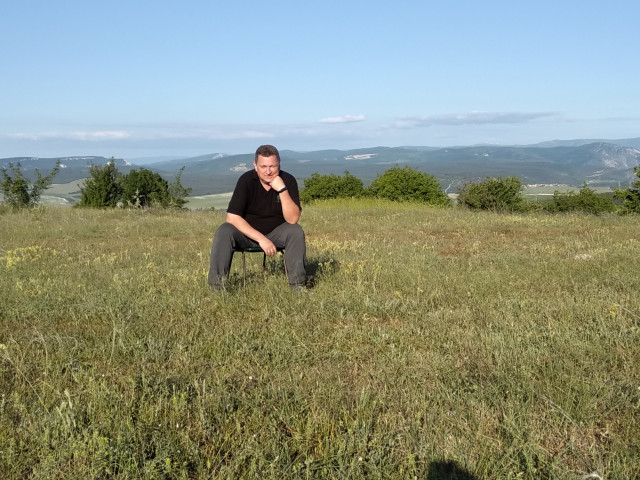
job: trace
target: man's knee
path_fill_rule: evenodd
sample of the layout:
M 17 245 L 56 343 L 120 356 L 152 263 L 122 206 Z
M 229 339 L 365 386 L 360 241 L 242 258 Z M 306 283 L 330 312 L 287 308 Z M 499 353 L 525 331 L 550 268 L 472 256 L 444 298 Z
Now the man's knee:
M 219 226 L 214 235 L 214 237 L 224 238 L 227 237 L 232 237 L 234 233 L 235 227 L 229 223 L 225 222 Z
M 286 224 L 285 229 L 285 233 L 288 238 L 298 240 L 304 240 L 304 232 L 301 226 L 297 224 Z

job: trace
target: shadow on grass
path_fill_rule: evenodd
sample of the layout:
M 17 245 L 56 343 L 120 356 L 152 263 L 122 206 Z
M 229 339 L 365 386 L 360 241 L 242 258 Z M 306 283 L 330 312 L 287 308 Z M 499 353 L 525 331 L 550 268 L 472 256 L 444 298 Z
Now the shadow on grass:
M 461 467 L 454 461 L 435 461 L 430 464 L 429 473 L 425 480 L 480 480 L 479 478 L 471 474 Z
M 263 268 L 262 263 L 263 258 L 261 253 L 260 258 L 251 258 L 247 255 L 246 264 L 246 280 L 247 284 L 257 281 L 264 280 L 265 276 L 281 275 L 285 276 L 285 266 L 283 254 L 279 254 L 275 257 L 271 258 L 267 257 Z M 317 283 L 320 276 L 327 275 L 332 275 L 338 272 L 340 268 L 339 262 L 325 255 L 326 256 L 317 256 L 307 257 L 305 267 L 307 279 L 306 284 L 307 288 L 313 288 Z M 227 280 L 227 288 L 236 289 L 241 289 L 244 285 L 243 281 L 242 262 L 242 258 L 238 255 L 236 271 L 235 269 Z
M 340 267 L 339 262 L 325 255 L 326 256 L 319 256 L 307 257 L 305 264 L 305 268 L 307 273 L 307 286 L 312 289 L 317 283 L 319 278 L 323 275 L 331 275 L 336 273 Z

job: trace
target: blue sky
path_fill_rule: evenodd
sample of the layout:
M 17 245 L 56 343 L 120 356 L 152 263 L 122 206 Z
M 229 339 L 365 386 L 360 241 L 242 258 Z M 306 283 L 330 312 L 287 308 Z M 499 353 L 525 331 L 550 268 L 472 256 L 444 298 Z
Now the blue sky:
M 23 0 L 3 4 L 0 35 L 0 157 L 94 155 L 134 158 L 162 155 L 189 156 L 218 152 L 248 153 L 264 142 L 293 151 L 411 145 L 434 146 L 470 145 L 479 143 L 526 144 L 555 139 L 598 138 L 620 139 L 640 136 L 640 64 L 638 60 L 640 3 L 628 1 L 441 1 L 414 0 L 376 1 L 226 1 L 182 0 L 178 1 L 112 0 L 108 2 Z

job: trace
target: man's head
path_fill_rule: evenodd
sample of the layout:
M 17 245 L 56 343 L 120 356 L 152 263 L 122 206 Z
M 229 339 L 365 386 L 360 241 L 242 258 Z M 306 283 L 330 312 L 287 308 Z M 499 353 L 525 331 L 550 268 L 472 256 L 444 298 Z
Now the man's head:
M 265 184 L 270 184 L 273 179 L 279 175 L 280 168 L 280 157 L 277 148 L 271 145 L 262 145 L 256 150 L 254 164 L 255 169 L 261 182 Z

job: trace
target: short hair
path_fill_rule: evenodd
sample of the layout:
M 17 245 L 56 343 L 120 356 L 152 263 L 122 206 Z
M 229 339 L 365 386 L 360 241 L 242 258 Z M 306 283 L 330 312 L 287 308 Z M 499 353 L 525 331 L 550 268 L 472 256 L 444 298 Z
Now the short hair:
M 256 150 L 254 163 L 257 163 L 259 156 L 268 157 L 272 156 L 276 156 L 279 164 L 280 162 L 280 157 L 278 149 L 272 145 L 262 145 Z

